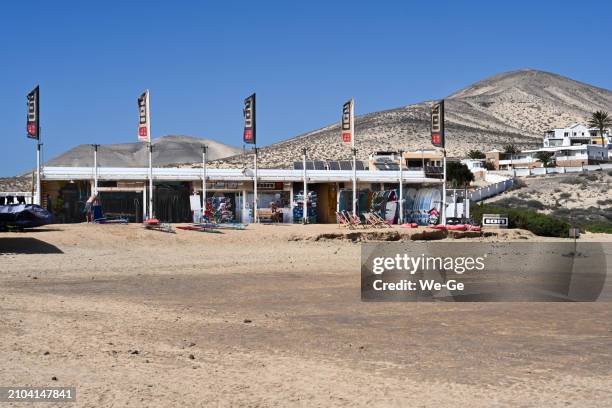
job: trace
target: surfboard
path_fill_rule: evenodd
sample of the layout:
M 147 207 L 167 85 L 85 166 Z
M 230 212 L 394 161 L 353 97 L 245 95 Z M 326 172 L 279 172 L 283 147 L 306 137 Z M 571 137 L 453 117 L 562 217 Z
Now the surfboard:
M 395 223 L 396 216 L 398 204 L 396 201 L 392 201 L 394 202 L 387 202 L 386 207 L 385 219 L 389 222 L 391 223 Z

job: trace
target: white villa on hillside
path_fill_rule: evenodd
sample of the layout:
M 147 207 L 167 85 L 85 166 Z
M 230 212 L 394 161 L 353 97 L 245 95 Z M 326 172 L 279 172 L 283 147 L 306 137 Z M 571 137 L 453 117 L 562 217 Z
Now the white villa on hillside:
M 572 146 L 590 144 L 596 144 L 601 145 L 600 131 L 597 129 L 589 128 L 582 124 L 574 124 L 566 128 L 557 128 L 545 132 L 544 141 L 543 145 L 546 147 Z M 609 130 L 604 133 L 604 144 L 610 145 Z
M 582 124 L 574 124 L 566 128 L 558 128 L 545 132 L 542 148 L 522 151 L 516 154 L 510 155 L 498 150 L 486 152 L 487 161 L 491 163 L 495 169 L 503 170 L 544 167 L 540 159 L 542 154 L 549 154 L 557 167 L 577 167 L 611 161 L 612 145 L 612 139 L 610 135 L 610 130 L 604 131 L 604 145 L 602 146 L 599 130 L 590 128 Z

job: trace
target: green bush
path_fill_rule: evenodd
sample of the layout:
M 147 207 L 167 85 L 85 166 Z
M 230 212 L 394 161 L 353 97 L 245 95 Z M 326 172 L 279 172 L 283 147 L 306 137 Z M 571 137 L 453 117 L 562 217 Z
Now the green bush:
M 606 199 L 602 200 L 597 200 L 597 204 L 601 206 L 612 204 L 612 199 Z
M 550 215 L 540 214 L 531 210 L 516 208 L 507 208 L 490 205 L 477 205 L 472 208 L 472 216 L 475 221 L 481 222 L 483 214 L 506 214 L 509 219 L 509 228 L 519 228 L 528 230 L 536 235 L 552 237 L 568 237 L 570 225 L 566 222 Z
M 543 203 L 537 200 L 533 199 L 529 199 L 525 200 L 520 198 L 514 197 L 507 197 L 509 198 L 502 199 L 495 202 L 495 205 L 499 207 L 518 208 L 528 209 L 543 210 L 547 209 L 547 206 Z M 528 194 L 526 197 L 530 197 Z
M 603 222 L 599 223 L 593 223 L 580 226 L 583 230 L 594 233 L 601 233 L 612 234 L 612 224 L 610 223 L 606 223 Z
M 581 184 L 585 181 L 576 177 L 568 177 L 560 180 L 559 179 L 559 183 L 573 185 L 575 185 Z
M 579 176 L 589 181 L 598 181 L 599 179 L 599 178 L 598 174 L 592 173 L 588 173 L 580 173 Z

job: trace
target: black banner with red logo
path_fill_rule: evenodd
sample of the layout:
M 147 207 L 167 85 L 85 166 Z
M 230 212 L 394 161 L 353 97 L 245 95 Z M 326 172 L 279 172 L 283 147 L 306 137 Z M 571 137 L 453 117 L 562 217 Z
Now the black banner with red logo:
M 251 144 L 256 144 L 256 95 L 255 93 L 248 97 L 244 101 L 244 107 L 243 111 L 244 119 L 244 128 L 243 139 L 244 143 Z
M 39 85 L 35 89 L 30 92 L 27 96 L 27 137 L 38 140 L 40 138 L 39 107 Z
M 149 92 L 147 89 L 138 99 L 138 114 L 139 118 L 138 123 L 138 140 L 145 142 L 150 142 L 150 125 L 149 102 Z
M 342 138 L 344 143 L 354 145 L 354 103 L 353 98 L 343 104 L 342 109 L 341 128 Z
M 433 146 L 443 148 L 445 147 L 445 140 L 444 117 L 444 99 L 432 105 L 431 118 L 431 142 Z

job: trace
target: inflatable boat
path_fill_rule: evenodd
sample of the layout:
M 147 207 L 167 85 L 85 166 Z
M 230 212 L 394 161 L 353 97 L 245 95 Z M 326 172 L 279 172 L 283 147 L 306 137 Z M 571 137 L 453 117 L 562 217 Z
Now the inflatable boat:
M 4 205 L 0 206 L 0 228 L 16 228 L 20 229 L 27 228 L 33 228 L 49 224 L 53 222 L 53 216 L 49 211 L 38 205 L 30 204 L 19 204 L 15 205 Z

